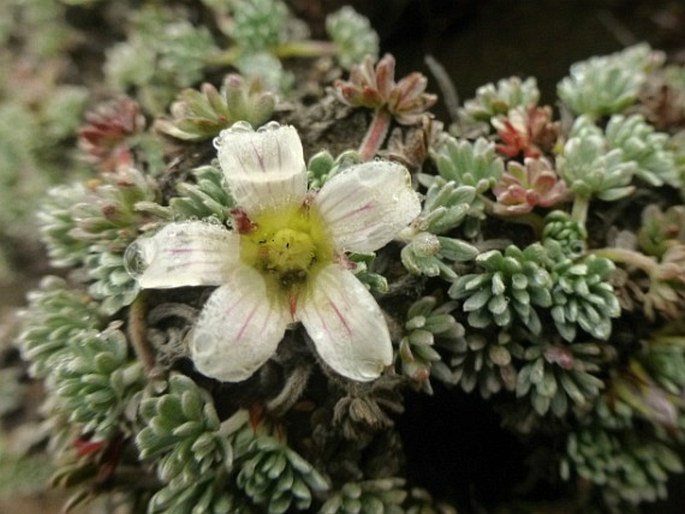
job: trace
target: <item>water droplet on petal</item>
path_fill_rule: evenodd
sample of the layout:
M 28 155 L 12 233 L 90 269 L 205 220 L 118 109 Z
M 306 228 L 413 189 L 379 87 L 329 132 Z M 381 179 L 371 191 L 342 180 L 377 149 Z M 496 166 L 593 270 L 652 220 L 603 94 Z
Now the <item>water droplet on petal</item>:
M 262 126 L 258 128 L 257 132 L 262 132 L 273 131 L 278 129 L 282 127 L 281 126 L 278 122 L 274 121 L 269 121 L 269 122 Z
M 241 120 L 234 123 L 232 126 L 221 131 L 218 136 L 213 139 L 213 146 L 218 150 L 222 145 L 224 141 L 231 134 L 240 133 L 244 133 L 255 132 L 252 126 L 249 122 Z
M 224 224 L 218 217 L 214 216 L 208 216 L 210 217 L 202 218 L 204 219 L 200 220 L 208 225 L 223 227 L 224 227 Z
M 235 133 L 252 132 L 255 130 L 250 123 L 246 121 L 242 120 L 234 123 L 232 126 L 225 130 L 231 133 Z
M 124 260 L 124 266 L 127 272 L 135 279 L 139 279 L 147 268 L 148 262 L 145 256 L 144 246 L 140 242 L 135 241 L 128 246 L 125 252 L 123 262 Z

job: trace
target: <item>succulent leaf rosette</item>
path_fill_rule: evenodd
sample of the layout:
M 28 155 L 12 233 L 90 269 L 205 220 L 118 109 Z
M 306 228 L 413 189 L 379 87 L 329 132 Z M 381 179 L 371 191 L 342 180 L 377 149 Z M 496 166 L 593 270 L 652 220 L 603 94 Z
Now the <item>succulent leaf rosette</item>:
M 219 286 L 206 303 L 190 338 L 190 355 L 197 369 L 207 376 L 226 381 L 246 380 L 273 355 L 288 326 L 301 321 L 324 362 L 339 374 L 363 382 L 377 378 L 392 359 L 392 343 L 382 312 L 372 295 L 346 266 L 345 252 L 370 252 L 384 246 L 420 213 L 420 202 L 404 166 L 380 160 L 349 167 L 332 178 L 318 191 L 307 191 L 307 178 L 301 143 L 295 128 L 270 124 L 255 132 L 248 124 L 240 123 L 221 133 L 215 142 L 226 183 L 238 207 L 234 212 L 233 230 L 199 220 L 168 224 L 151 237 L 140 238 L 127 250 L 130 266 L 142 288 L 175 288 L 187 286 Z
M 558 177 L 550 163 L 545 159 L 537 159 L 527 157 L 522 165 L 515 161 L 510 161 L 500 181 L 493 189 L 498 202 L 495 207 L 496 212 L 507 214 L 517 214 L 529 212 L 536 206 L 551 207 L 568 199 L 570 195 L 564 182 Z
M 361 65 L 352 68 L 349 81 L 338 80 L 335 85 L 339 96 L 342 101 L 351 105 L 376 109 L 385 108 L 392 114 L 398 123 L 408 125 L 417 123 L 424 112 L 437 102 L 437 97 L 432 94 L 425 93 L 428 79 L 417 71 L 395 82 L 395 59 L 391 54 L 387 54 L 374 66 L 374 59 L 369 55 L 365 57 Z

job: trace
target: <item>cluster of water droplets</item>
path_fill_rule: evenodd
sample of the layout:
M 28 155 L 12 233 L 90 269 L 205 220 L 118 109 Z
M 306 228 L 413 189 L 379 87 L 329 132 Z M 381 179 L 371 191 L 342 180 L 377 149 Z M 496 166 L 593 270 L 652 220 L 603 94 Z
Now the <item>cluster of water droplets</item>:
M 213 138 L 213 145 L 215 149 L 219 150 L 227 136 L 231 134 L 238 134 L 255 132 L 255 130 L 249 122 L 243 120 L 235 122 L 231 127 L 222 130 L 217 137 Z M 270 121 L 256 129 L 256 132 L 267 132 L 274 131 L 282 127 L 279 122 L 274 121 Z

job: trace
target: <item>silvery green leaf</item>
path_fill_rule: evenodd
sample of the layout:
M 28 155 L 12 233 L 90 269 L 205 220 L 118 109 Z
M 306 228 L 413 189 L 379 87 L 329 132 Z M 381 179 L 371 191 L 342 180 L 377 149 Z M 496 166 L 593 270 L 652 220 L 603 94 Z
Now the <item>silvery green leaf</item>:
M 496 316 L 500 315 L 506 311 L 509 303 L 507 299 L 504 295 L 495 295 L 490 298 L 488 302 L 488 308 L 492 314 Z M 466 308 L 463 310 L 467 310 Z
M 335 44 L 337 49 L 337 56 L 341 66 L 346 69 L 350 69 L 354 65 L 360 63 L 367 54 L 377 58 L 379 51 L 379 38 L 367 18 L 358 13 L 351 6 L 344 6 L 339 10 L 327 16 L 325 23 L 327 33 Z
M 507 114 L 510 110 L 520 107 L 527 108 L 537 104 L 540 95 L 535 78 L 530 77 L 523 80 L 519 77 L 513 77 L 499 80 L 496 85 L 491 83 L 479 87 L 476 91 L 476 97 L 465 102 L 460 114 L 467 119 L 477 120 L 489 122 L 494 116 Z
M 557 380 L 554 373 L 550 372 L 545 373 L 543 378 L 537 385 L 537 390 L 539 394 L 552 398 L 554 397 L 557 391 L 558 385 Z
M 425 329 L 435 334 L 441 334 L 446 332 L 454 328 L 457 324 L 457 323 L 452 315 L 445 313 L 437 313 L 429 316 L 425 325 Z
M 412 304 L 407 313 L 407 318 L 410 320 L 416 317 L 420 317 L 425 319 L 435 307 L 437 300 L 432 296 L 424 296 Z
M 535 310 L 531 309 L 528 319 L 523 322 L 529 330 L 530 330 L 532 334 L 537 335 L 541 333 L 542 329 L 542 325 L 539 316 Z
M 484 328 L 488 326 L 492 321 L 491 315 L 486 311 L 481 309 L 481 310 L 470 312 L 467 319 L 469 324 L 470 325 L 475 328 Z
M 619 187 L 609 188 L 604 190 L 597 193 L 597 198 L 604 201 L 615 201 L 626 197 L 631 195 L 635 190 L 635 186 L 628 186 L 624 187 Z
M 505 308 L 502 312 L 499 313 L 495 312 L 491 312 L 491 315 L 497 326 L 502 327 L 508 327 L 512 322 L 512 314 L 510 310 Z
M 551 404 L 551 409 L 554 415 L 558 417 L 562 417 L 566 412 L 568 408 L 568 398 L 566 395 L 557 393 L 553 396 Z
M 491 291 L 484 289 L 470 296 L 463 304 L 462 308 L 465 312 L 469 312 L 478 310 L 485 305 L 486 305 L 492 296 Z
M 532 394 L 531 401 L 532 405 L 535 411 L 541 416 L 545 415 L 549 409 L 551 402 L 551 398 L 538 394 L 534 393 Z
M 574 381 L 572 377 L 566 374 L 562 374 L 560 378 L 561 384 L 564 390 L 569 397 L 578 405 L 583 405 L 586 401 L 585 397 L 578 386 Z
M 432 345 L 434 341 L 434 337 L 432 332 L 428 330 L 418 329 L 420 330 L 412 330 L 408 338 L 410 344 L 414 345 L 427 346 Z
M 511 360 L 511 355 L 507 349 L 503 346 L 497 345 L 493 345 L 489 347 L 488 354 L 490 358 L 493 362 L 499 366 L 504 366 L 509 364 Z
M 474 259 L 479 253 L 478 249 L 471 245 L 461 240 L 438 236 L 438 239 L 440 243 L 440 255 L 445 258 L 451 261 L 462 262 L 468 261 Z
M 528 291 L 530 294 L 530 303 L 534 305 L 545 307 L 550 306 L 552 302 L 552 298 L 549 290 L 539 287 L 534 288 L 529 288 Z
M 646 44 L 639 44 L 610 55 L 595 57 L 573 64 L 569 76 L 563 79 L 557 86 L 557 94 L 567 106 L 577 114 L 589 114 L 597 116 L 621 112 L 635 102 L 642 86 L 646 82 L 647 73 L 663 62 L 664 54 L 654 51 Z

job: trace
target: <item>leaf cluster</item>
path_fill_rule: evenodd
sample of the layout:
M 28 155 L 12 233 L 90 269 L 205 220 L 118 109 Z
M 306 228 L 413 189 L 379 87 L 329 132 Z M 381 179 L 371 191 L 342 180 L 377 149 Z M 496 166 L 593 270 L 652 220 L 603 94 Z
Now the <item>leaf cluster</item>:
M 641 87 L 645 83 L 647 73 L 662 63 L 665 57 L 662 53 L 654 51 L 646 44 L 640 44 L 610 55 L 595 57 L 572 65 L 569 76 L 564 78 L 557 86 L 557 94 L 567 107 L 577 114 L 585 114 L 597 116 L 613 114 L 622 112 L 636 101 Z
M 30 372 L 35 377 L 44 378 L 53 373 L 56 365 L 65 359 L 69 352 L 69 349 L 82 335 L 104 327 L 104 321 L 98 303 L 82 291 L 69 289 L 65 280 L 54 276 L 47 276 L 42 279 L 39 288 L 28 294 L 28 307 L 21 313 L 24 328 L 18 337 L 18 344 L 24 359 L 31 363 Z
M 131 420 L 126 418 L 126 411 L 130 410 L 130 405 L 143 388 L 145 381 L 142 364 L 129 356 L 127 340 L 123 332 L 114 324 L 101 332 L 94 330 L 80 332 L 78 336 L 69 342 L 68 350 L 52 372 L 52 385 L 59 410 L 67 414 L 69 422 L 79 426 L 83 434 L 90 434 L 93 440 L 103 440 L 111 438 L 117 433 L 130 431 Z
M 545 267 L 545 250 L 540 244 L 534 244 L 522 250 L 513 245 L 508 246 L 504 252 L 493 250 L 477 255 L 475 262 L 482 272 L 462 275 L 453 283 L 448 292 L 452 298 L 463 300 L 462 310 L 468 314 L 467 321 L 473 328 L 484 328 L 494 325 L 507 328 L 515 324 L 521 324 L 537 335 L 541 332 L 542 326 L 536 307 L 548 307 L 552 305 L 552 298 L 550 294 L 552 279 Z
M 476 90 L 476 96 L 472 99 L 466 100 L 463 107 L 460 111 L 460 116 L 465 119 L 470 119 L 475 121 L 488 122 L 493 118 L 499 115 L 506 115 L 513 109 L 520 108 L 527 108 L 538 103 L 540 95 L 536 79 L 532 77 L 522 80 L 518 77 L 511 77 L 506 79 L 502 79 L 495 84 L 490 83 L 480 87 Z
M 256 127 L 268 121 L 275 107 L 276 99 L 274 93 L 264 90 L 259 80 L 253 79 L 247 80 L 237 74 L 229 74 L 224 79 L 219 91 L 211 84 L 205 83 L 198 89 L 184 89 L 170 108 L 172 119 L 160 118 L 155 121 L 155 129 L 167 135 L 185 141 L 202 141 L 218 135 L 221 130 L 229 127 L 238 121 L 245 121 Z
M 451 372 L 441 360 L 440 349 L 454 352 L 464 337 L 464 327 L 456 321 L 451 313 L 457 306 L 456 302 L 446 302 L 439 305 L 437 299 L 432 296 L 426 296 L 416 301 L 409 307 L 404 328 L 405 333 L 400 341 L 398 354 L 401 365 L 402 374 L 418 382 L 426 382 L 427 386 L 430 374 L 441 380 L 451 381 Z
M 341 9 L 327 16 L 325 24 L 327 33 L 336 46 L 338 60 L 342 68 L 349 70 L 354 65 L 362 61 L 367 54 L 376 59 L 379 53 L 379 37 L 370 24 L 368 19 L 362 16 L 349 6 L 343 6 Z

